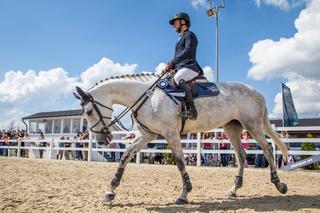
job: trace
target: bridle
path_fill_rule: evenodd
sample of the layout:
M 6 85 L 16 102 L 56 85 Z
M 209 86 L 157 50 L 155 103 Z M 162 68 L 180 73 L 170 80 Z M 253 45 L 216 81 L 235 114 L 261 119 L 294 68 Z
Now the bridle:
M 109 110 L 113 112 L 113 109 L 95 100 L 94 99 L 89 93 L 85 93 L 86 97 L 87 96 L 86 100 L 82 100 L 81 107 L 82 105 L 82 115 L 84 111 L 84 107 L 89 103 L 92 103 L 94 109 L 98 115 L 99 119 L 94 125 L 90 127 L 90 131 L 94 133 L 102 134 L 107 135 L 108 139 L 112 138 L 111 131 L 110 133 L 109 127 L 113 126 L 115 129 L 119 129 L 122 130 L 115 124 L 119 124 L 124 130 L 130 131 L 128 129 L 124 127 L 120 121 L 121 118 L 125 115 L 131 110 L 133 110 L 133 115 L 136 119 L 137 113 L 137 112 L 149 97 L 149 92 L 153 93 L 152 90 L 157 83 L 166 73 L 165 71 L 138 99 L 132 106 L 128 107 L 112 120 L 112 118 L 110 117 L 103 116 L 97 105 L 98 105 Z M 94 129 L 99 123 L 103 123 L 103 127 L 99 130 L 94 130 Z M 110 122 L 107 126 L 104 120 L 109 118 Z M 139 103 L 140 101 L 140 103 L 136 109 L 134 111 L 133 108 Z M 131 115 L 132 123 L 131 130 L 133 126 L 133 118 Z M 144 101 L 142 99 L 145 97 Z
M 82 108 L 82 113 L 83 115 L 85 105 L 89 104 L 87 103 L 92 103 L 93 109 L 95 110 L 98 115 L 99 119 L 94 125 L 90 127 L 90 131 L 95 133 L 102 134 L 106 134 L 108 135 L 112 133 L 109 131 L 109 127 L 113 125 L 106 125 L 104 119 L 108 119 L 111 121 L 112 118 L 110 117 L 103 116 L 97 105 L 98 105 L 111 111 L 113 111 L 113 109 L 93 99 L 93 98 L 88 92 L 87 95 L 89 98 L 90 99 L 86 101 L 82 103 L 81 102 Z M 94 128 L 100 123 L 104 124 L 100 131 L 98 130 L 94 130 Z

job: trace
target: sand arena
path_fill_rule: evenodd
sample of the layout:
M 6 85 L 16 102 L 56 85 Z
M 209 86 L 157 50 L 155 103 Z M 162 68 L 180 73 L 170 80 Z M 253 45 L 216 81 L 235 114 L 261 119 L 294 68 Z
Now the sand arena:
M 283 182 L 287 183 L 289 190 L 286 195 L 281 195 L 271 183 L 268 169 L 245 169 L 244 178 L 244 186 L 238 192 L 238 199 L 227 199 L 225 193 L 233 183 L 235 174 L 235 168 L 223 168 L 187 167 L 193 186 L 193 190 L 189 195 L 190 204 L 183 206 L 178 206 L 173 204 L 181 191 L 182 185 L 179 172 L 176 166 L 144 165 L 129 164 L 126 169 L 120 186 L 116 191 L 116 199 L 109 205 L 103 205 L 101 201 L 107 186 L 110 182 L 117 166 L 115 163 L 105 163 L 70 161 L 43 160 L 8 158 L 0 158 L 0 212 L 216 212 L 268 212 L 272 211 L 283 212 L 320 212 L 320 173 L 299 170 L 291 172 L 278 171 L 279 176 Z

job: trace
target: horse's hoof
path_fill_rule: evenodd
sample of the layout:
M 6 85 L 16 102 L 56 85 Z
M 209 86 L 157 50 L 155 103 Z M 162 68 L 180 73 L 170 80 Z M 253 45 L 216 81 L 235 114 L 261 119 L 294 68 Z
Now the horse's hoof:
M 232 191 L 228 191 L 226 194 L 228 198 L 235 198 L 236 197 L 236 193 Z
M 111 202 L 115 197 L 115 193 L 111 192 L 107 192 L 104 197 L 102 202 L 105 203 Z
M 288 188 L 286 184 L 284 183 L 280 183 L 276 186 L 278 190 L 281 194 L 286 194 L 288 190 Z
M 180 205 L 188 204 L 188 201 L 180 198 L 176 200 L 175 204 Z

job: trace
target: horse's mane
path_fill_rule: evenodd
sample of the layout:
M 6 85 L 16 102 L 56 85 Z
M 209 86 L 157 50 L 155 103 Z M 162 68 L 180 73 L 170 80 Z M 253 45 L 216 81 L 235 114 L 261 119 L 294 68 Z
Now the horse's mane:
M 118 79 L 118 80 L 122 79 L 126 79 L 143 80 L 150 80 L 154 78 L 160 76 L 154 73 L 146 72 L 144 73 L 134 74 L 128 75 L 130 74 L 117 76 L 112 76 L 103 80 L 99 81 L 101 82 L 96 82 L 95 85 L 88 89 L 90 90 L 104 82 L 111 80 Z

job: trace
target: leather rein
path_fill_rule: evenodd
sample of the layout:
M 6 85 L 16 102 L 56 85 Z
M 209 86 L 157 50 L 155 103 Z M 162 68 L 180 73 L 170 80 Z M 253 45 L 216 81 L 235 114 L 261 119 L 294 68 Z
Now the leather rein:
M 90 102 L 92 103 L 94 109 L 98 115 L 99 116 L 99 120 L 91 127 L 90 126 L 90 131 L 95 133 L 104 134 L 110 135 L 111 133 L 109 129 L 112 125 L 115 129 L 121 130 L 116 124 L 120 125 L 121 127 L 127 131 L 131 131 L 133 127 L 133 115 L 135 118 L 137 117 L 137 113 L 138 111 L 141 107 L 152 94 L 154 89 L 154 87 L 158 82 L 166 73 L 165 71 L 144 93 L 140 96 L 136 102 L 129 107 L 128 107 L 124 110 L 117 116 L 115 116 L 113 120 L 109 117 L 103 116 L 97 105 L 98 105 L 109 110 L 113 111 L 113 109 L 95 100 L 94 99 L 88 92 L 87 95 L 89 99 L 89 100 L 81 104 L 84 112 L 84 106 Z M 132 126 L 129 128 L 125 128 L 121 122 L 120 119 L 122 118 L 140 102 L 143 98 L 145 98 L 140 104 L 133 112 L 131 116 L 132 122 Z M 103 127 L 99 130 L 94 130 L 94 128 L 100 123 L 102 123 Z M 136 119 L 136 120 L 144 129 L 150 132 L 152 132 L 152 131 L 142 124 Z M 112 121 L 107 125 L 106 124 L 104 120 L 104 119 L 108 119 Z

